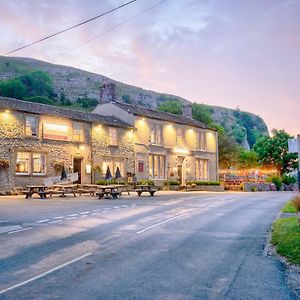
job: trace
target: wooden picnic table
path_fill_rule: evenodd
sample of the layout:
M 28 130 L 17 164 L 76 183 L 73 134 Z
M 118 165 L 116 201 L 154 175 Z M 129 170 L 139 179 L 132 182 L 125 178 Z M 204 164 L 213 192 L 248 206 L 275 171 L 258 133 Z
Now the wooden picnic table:
M 98 199 L 102 199 L 104 196 L 115 199 L 119 196 L 121 196 L 121 191 L 118 189 L 126 187 L 126 185 L 97 185 L 98 192 L 95 194 L 100 198 Z
M 60 194 L 61 197 L 66 197 L 66 194 L 73 194 L 75 198 L 76 196 L 77 184 L 55 184 L 53 185 L 53 189 L 54 190 L 50 191 L 50 197 L 54 194 Z
M 40 197 L 42 199 L 46 198 L 47 191 L 46 193 L 45 190 L 48 187 L 44 185 L 28 185 L 30 186 L 26 186 L 26 188 L 27 190 L 22 192 L 26 195 L 25 199 L 31 198 L 34 193 L 37 193 Z
M 136 191 L 139 197 L 141 196 L 143 192 L 149 192 L 149 193 L 152 198 L 157 190 L 157 188 L 153 185 L 137 185 L 137 187 L 135 191 Z

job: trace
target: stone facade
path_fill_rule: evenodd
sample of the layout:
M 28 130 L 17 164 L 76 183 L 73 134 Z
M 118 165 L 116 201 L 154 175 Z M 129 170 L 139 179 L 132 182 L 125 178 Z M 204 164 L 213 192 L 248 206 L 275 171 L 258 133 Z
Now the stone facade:
M 123 163 L 123 177 L 128 172 L 134 172 L 134 156 L 133 149 L 132 132 L 130 128 L 114 126 L 109 124 L 90 122 L 85 122 L 53 115 L 36 114 L 32 115 L 38 117 L 38 131 L 37 136 L 26 136 L 26 116 L 31 115 L 30 113 L 14 110 L 0 110 L 0 161 L 6 161 L 10 164 L 8 168 L 0 168 L 0 193 L 8 193 L 16 187 L 23 187 L 27 185 L 38 184 L 43 184 L 44 179 L 49 177 L 60 176 L 61 170 L 57 170 L 57 165 L 62 161 L 68 174 L 74 172 L 75 162 L 76 159 L 80 161 L 80 165 L 81 183 L 91 183 L 94 179 L 93 172 L 89 172 L 87 166 L 93 167 L 95 163 L 99 164 L 108 159 L 113 160 L 118 157 Z M 28 153 L 31 158 L 30 164 L 33 171 L 33 155 L 36 154 L 41 154 L 45 155 L 46 161 L 46 171 L 42 174 L 36 174 L 32 171 L 28 174 L 22 174 L 16 173 L 16 166 L 18 153 Z M 44 124 L 57 124 L 65 126 L 68 130 L 69 139 L 65 141 L 49 138 L 45 138 Z M 82 129 L 83 139 L 79 141 L 73 140 L 73 126 L 74 122 L 79 123 Z M 114 128 L 117 134 L 117 143 L 113 146 L 109 146 L 108 136 L 109 128 Z
M 187 116 L 177 116 L 144 108 L 116 102 L 111 102 L 107 103 L 101 103 L 95 108 L 93 112 L 102 115 L 116 116 L 135 127 L 134 138 L 135 168 L 135 173 L 138 180 L 149 179 L 153 179 L 158 186 L 162 186 L 166 180 L 178 180 L 180 185 L 186 185 L 187 182 L 195 180 L 212 181 L 218 181 L 218 136 L 216 130 L 205 127 L 205 125 L 195 121 L 188 117 L 190 109 L 186 112 Z

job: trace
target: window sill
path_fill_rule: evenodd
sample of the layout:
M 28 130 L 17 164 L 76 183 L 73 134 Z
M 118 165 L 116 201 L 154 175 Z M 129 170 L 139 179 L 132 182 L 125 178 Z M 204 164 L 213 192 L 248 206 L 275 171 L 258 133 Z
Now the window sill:
M 119 146 L 117 145 L 108 145 L 108 147 L 115 148 L 119 148 Z

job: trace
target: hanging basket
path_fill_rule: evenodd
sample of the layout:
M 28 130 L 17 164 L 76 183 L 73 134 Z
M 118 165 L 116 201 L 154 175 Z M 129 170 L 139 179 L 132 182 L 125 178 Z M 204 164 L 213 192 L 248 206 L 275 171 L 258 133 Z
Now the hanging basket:
M 4 169 L 9 168 L 9 161 L 4 159 L 0 159 L 0 169 Z

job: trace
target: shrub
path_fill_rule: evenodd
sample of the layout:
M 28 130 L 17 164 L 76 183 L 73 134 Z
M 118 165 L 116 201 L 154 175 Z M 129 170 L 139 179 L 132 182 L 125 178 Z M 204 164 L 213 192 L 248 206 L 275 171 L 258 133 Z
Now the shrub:
M 296 179 L 295 177 L 284 174 L 282 177 L 282 183 L 286 184 L 287 185 L 291 185 L 296 183 Z
M 220 182 L 216 181 L 194 181 L 195 184 L 198 185 L 214 186 L 219 186 L 220 184 Z
M 153 180 L 141 180 L 137 182 L 137 185 L 145 185 L 154 186 L 155 184 Z
M 164 185 L 167 186 L 179 186 L 179 182 L 176 180 L 166 180 L 165 182 L 164 180 Z
M 269 181 L 275 184 L 276 186 L 277 191 L 279 191 L 281 189 L 282 185 L 282 181 L 280 177 L 278 176 L 274 176 L 270 178 L 269 178 L 268 182 Z
M 7 168 L 9 167 L 9 161 L 4 159 L 0 159 L 0 168 L 4 168 L 2 169 Z

